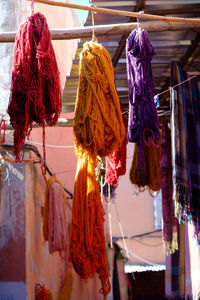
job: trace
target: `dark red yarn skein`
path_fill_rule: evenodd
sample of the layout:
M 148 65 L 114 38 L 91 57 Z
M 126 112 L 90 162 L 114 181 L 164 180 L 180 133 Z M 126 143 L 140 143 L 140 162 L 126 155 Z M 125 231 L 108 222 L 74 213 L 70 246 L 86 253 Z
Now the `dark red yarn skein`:
M 45 159 L 45 122 L 50 126 L 55 125 L 61 112 L 62 104 L 62 93 L 60 79 L 60 75 L 57 64 L 55 55 L 51 41 L 50 32 L 45 17 L 39 13 L 34 13 L 20 27 L 17 33 L 15 41 L 12 74 L 11 92 L 7 111 L 10 117 L 10 121 L 14 129 L 14 155 L 16 156 L 16 160 L 20 160 L 20 150 L 25 142 L 25 138 L 29 136 L 34 121 L 43 127 L 43 141 L 44 161 Z

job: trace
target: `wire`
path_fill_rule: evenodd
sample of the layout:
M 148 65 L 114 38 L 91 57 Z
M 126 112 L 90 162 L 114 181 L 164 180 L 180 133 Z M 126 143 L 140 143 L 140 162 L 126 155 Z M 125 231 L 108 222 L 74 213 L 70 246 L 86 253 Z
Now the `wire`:
M 45 147 L 54 148 L 66 148 L 66 149 L 70 148 L 74 148 L 74 146 L 60 145 L 61 146 L 57 145 L 45 144 Z M 32 141 L 26 140 L 26 143 L 30 145 L 32 144 L 42 146 L 44 145 L 41 143 Z
M 150 247 L 152 248 L 161 246 L 163 243 L 162 242 L 157 244 L 152 244 L 154 245 L 147 244 L 137 239 L 135 239 L 133 240 L 145 246 Z
M 129 249 L 129 253 L 136 258 L 141 261 L 149 265 L 153 265 L 158 266 L 160 265 L 153 262 L 147 261 L 149 260 L 144 259 L 141 257 L 137 255 L 130 250 Z
M 119 226 L 123 241 L 124 246 L 126 251 L 127 257 L 130 258 L 129 252 L 126 242 L 124 234 L 120 220 L 118 211 L 117 206 L 115 199 L 114 200 L 115 208 L 117 216 Z
M 31 160 L 23 160 L 26 161 L 30 161 L 42 163 L 43 158 L 42 157 L 38 150 L 34 145 L 26 144 L 24 146 L 25 151 L 28 150 L 30 150 L 34 152 L 38 158 L 40 158 L 39 160 L 35 159 Z M 13 145 L 5 144 L 4 144 L 1 146 L 5 149 L 13 149 Z M 68 196 L 67 199 L 73 199 L 73 194 L 68 190 L 64 187 L 65 192 L 71 197 L 69 198 Z M 53 174 L 48 167 L 49 166 L 46 166 L 46 170 L 50 176 L 53 176 L 54 172 Z M 6 160 L 12 162 L 16 162 L 15 160 L 7 158 Z M 6 157 L 2 158 L 5 159 L 5 158 Z
M 156 96 L 160 97 L 159 96 L 165 93 L 178 86 L 181 85 L 186 82 L 200 75 L 200 74 L 196 75 L 195 75 L 181 82 L 180 83 L 168 88 L 168 89 L 156 95 Z
M 162 231 L 162 229 L 157 229 L 159 230 L 156 230 L 140 234 L 131 236 L 124 236 L 125 239 L 132 239 L 145 236 L 150 235 L 154 233 L 158 233 Z M 114 237 L 115 240 L 121 239 L 123 237 Z

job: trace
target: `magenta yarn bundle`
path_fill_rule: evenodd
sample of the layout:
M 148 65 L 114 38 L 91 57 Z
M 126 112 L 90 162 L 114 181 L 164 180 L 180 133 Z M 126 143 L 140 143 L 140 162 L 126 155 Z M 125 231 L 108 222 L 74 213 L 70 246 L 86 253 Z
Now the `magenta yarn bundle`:
M 130 35 L 127 40 L 126 49 L 127 69 L 129 92 L 129 114 L 128 137 L 129 141 L 135 143 L 137 142 L 139 150 L 138 159 L 138 168 L 142 174 L 145 168 L 144 157 L 144 147 L 151 136 L 152 142 L 156 144 L 160 137 L 159 128 L 159 123 L 156 108 L 154 101 L 154 95 L 155 87 L 152 70 L 151 62 L 152 58 L 155 53 L 154 49 L 150 41 L 146 30 L 137 27 Z

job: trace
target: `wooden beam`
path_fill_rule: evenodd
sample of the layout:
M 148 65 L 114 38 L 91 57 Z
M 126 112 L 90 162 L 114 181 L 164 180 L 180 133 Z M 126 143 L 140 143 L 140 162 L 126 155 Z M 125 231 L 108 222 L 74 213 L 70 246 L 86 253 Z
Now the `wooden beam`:
M 197 47 L 200 41 L 200 34 L 197 34 L 197 35 L 195 39 L 191 44 L 191 45 L 188 49 L 185 54 L 181 59 L 180 62 L 180 66 L 183 67 L 184 67 L 184 66 L 187 62 L 188 60 L 191 56 Z
M 179 30 L 188 29 L 192 30 L 196 29 L 200 29 L 200 24 L 184 23 L 169 22 L 161 21 L 156 21 L 152 22 L 147 22 L 141 23 L 141 27 L 145 29 L 149 32 L 175 31 Z M 89 26 L 87 27 L 76 28 L 68 29 L 54 29 L 50 30 L 51 34 L 52 40 L 65 40 L 85 38 L 91 38 L 92 34 L 93 26 Z M 121 24 L 117 24 L 105 25 L 95 26 L 95 37 L 102 36 L 111 36 L 124 34 L 128 34 L 137 27 L 137 23 L 125 23 Z M 0 32 L 0 43 L 10 42 L 14 42 L 16 34 L 16 32 Z
M 200 53 L 200 49 L 198 49 L 192 57 L 193 58 L 189 59 L 189 61 L 186 65 L 184 69 L 186 70 L 184 71 L 188 71 L 193 64 L 197 58 L 198 56 L 199 58 Z
M 127 33 L 123 35 L 119 43 L 119 46 L 118 46 L 112 59 L 113 67 L 115 68 L 124 50 L 129 33 Z M 137 5 L 134 9 L 135 12 L 138 12 L 142 10 L 145 6 L 145 1 L 147 0 L 139 0 Z M 130 23 L 132 22 L 136 22 L 137 20 L 137 19 L 132 17 L 129 21 Z
M 189 48 L 187 50 L 185 54 L 180 60 L 178 63 L 183 69 L 184 67 L 187 63 L 190 57 L 193 53 L 197 47 L 200 41 L 200 34 L 197 34 L 196 38 L 195 39 L 191 44 Z M 161 93 L 167 89 L 169 88 L 170 82 L 170 78 L 168 78 L 163 86 L 161 91 L 159 92 Z M 165 95 L 163 98 L 165 99 Z
M 148 14 L 144 13 L 140 14 L 141 13 L 125 11 L 109 9 L 105 8 L 97 7 L 93 5 L 87 6 L 78 4 L 66 3 L 57 1 L 49 0 L 34 0 L 34 2 L 36 2 L 49 5 L 61 7 L 65 7 L 90 11 L 93 11 L 99 13 L 118 15 L 129 17 L 137 17 L 146 19 L 167 21 L 172 22 L 182 22 L 191 23 L 195 24 L 196 23 L 200 24 L 200 19 L 198 18 L 187 18 L 169 17 L 153 15 Z M 26 1 L 30 1 L 32 0 L 28 0 Z
M 171 9 L 157 9 L 151 10 L 145 9 L 145 12 L 149 14 L 156 15 L 172 15 L 187 14 L 198 13 L 200 12 L 200 8 L 198 5 L 198 7 L 194 5 L 195 6 L 192 6 L 185 8 L 184 7 Z

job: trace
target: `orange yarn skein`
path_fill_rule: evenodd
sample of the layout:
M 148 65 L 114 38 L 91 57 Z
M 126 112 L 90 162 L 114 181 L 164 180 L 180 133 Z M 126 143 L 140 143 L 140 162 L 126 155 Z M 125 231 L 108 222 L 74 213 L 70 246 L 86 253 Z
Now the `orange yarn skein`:
M 120 104 L 114 82 L 114 72 L 111 60 L 108 53 L 105 48 L 101 45 L 94 41 L 85 42 L 80 56 L 79 81 L 78 91 L 75 110 L 75 115 L 73 127 L 73 133 L 76 153 L 78 157 L 77 169 L 76 173 L 73 200 L 72 220 L 70 230 L 69 260 L 71 260 L 75 270 L 82 278 L 86 280 L 97 272 L 102 283 L 102 288 L 100 292 L 106 297 L 110 290 L 109 274 L 107 260 L 105 245 L 104 226 L 104 212 L 100 197 L 100 193 L 96 179 L 95 170 L 97 163 L 97 155 L 103 157 L 108 155 L 120 147 L 124 139 L 125 134 L 125 130 L 121 113 Z
M 135 143 L 134 154 L 131 167 L 129 174 L 129 176 L 131 183 L 135 185 L 139 190 L 140 192 L 144 191 L 145 187 L 148 187 L 149 191 L 159 191 L 161 188 L 161 176 L 160 172 L 161 150 L 161 139 L 160 141 L 159 139 L 157 147 L 151 142 L 149 142 L 149 144 L 145 146 L 144 151 L 144 159 L 146 168 L 145 169 L 143 173 L 140 172 L 137 167 L 138 163 L 137 164 L 138 156 L 138 147 L 137 143 Z
M 103 46 L 96 42 L 91 41 L 84 44 L 83 49 L 80 55 L 80 65 L 79 74 L 80 74 L 77 98 L 76 102 L 74 123 L 73 126 L 74 140 L 76 147 L 76 152 L 79 158 L 85 152 L 105 157 L 121 146 L 123 140 L 125 135 L 125 128 L 123 122 L 118 95 L 117 94 L 114 81 L 114 72 L 111 59 L 107 51 Z

